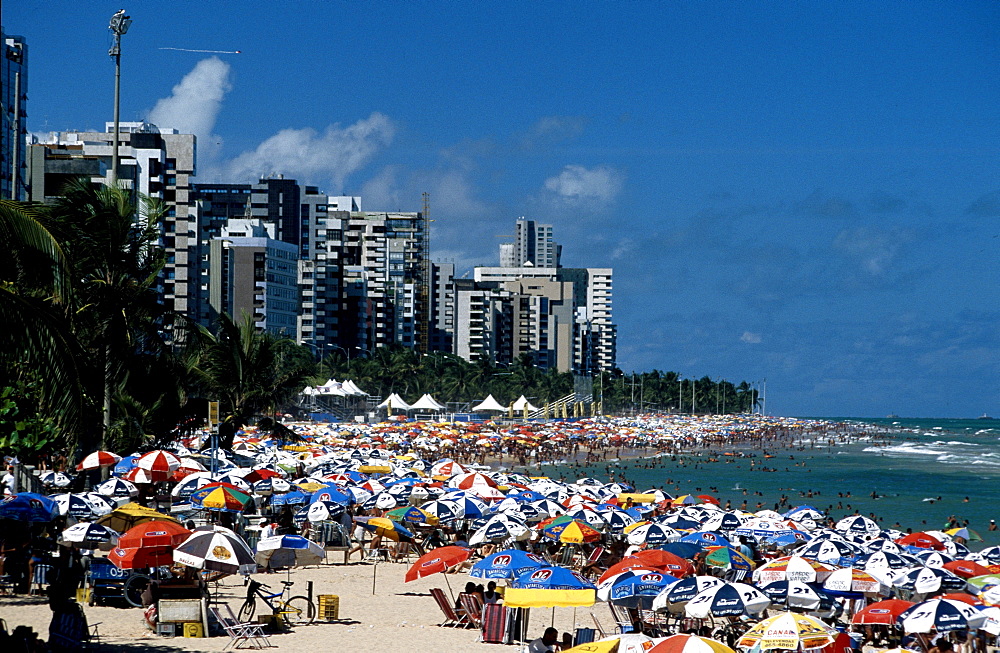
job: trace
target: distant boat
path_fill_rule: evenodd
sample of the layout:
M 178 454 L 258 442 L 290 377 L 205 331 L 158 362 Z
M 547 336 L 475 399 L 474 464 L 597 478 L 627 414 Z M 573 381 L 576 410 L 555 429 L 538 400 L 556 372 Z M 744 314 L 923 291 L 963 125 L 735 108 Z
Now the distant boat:
M 984 420 L 992 420 L 993 418 L 987 414 L 985 412 L 984 414 L 978 417 L 977 419 Z
M 888 419 L 895 419 L 899 418 L 899 415 L 895 414 L 890 414 L 885 417 Z

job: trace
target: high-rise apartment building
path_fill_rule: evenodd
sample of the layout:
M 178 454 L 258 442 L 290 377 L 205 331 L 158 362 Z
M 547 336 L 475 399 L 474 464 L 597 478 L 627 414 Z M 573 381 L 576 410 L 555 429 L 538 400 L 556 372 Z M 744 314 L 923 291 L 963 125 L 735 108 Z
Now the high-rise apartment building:
M 250 315 L 259 330 L 295 338 L 299 313 L 298 252 L 294 246 L 274 238 L 275 225 L 259 219 L 232 219 L 222 227 L 220 235 L 212 239 L 208 254 L 209 302 L 215 314 L 227 313 L 238 323 Z
M 5 34 L 0 31 L 4 55 L 0 61 L 0 114 L 0 176 L 0 198 L 22 200 L 26 199 L 26 171 L 27 167 L 26 150 L 26 136 L 28 67 L 27 62 L 28 50 L 25 38 Z
M 515 223 L 514 243 L 505 243 L 500 245 L 500 267 L 521 267 L 526 265 L 549 268 L 560 268 L 561 246 L 553 240 L 553 229 L 552 225 L 537 223 L 533 220 L 528 220 L 522 217 L 517 219 Z
M 166 262 L 161 277 L 162 298 L 166 308 L 188 316 L 198 280 L 189 274 L 191 260 L 199 256 L 198 225 L 189 212 L 191 181 L 196 172 L 196 137 L 142 121 L 120 123 L 118 183 L 127 189 L 162 201 L 165 215 L 162 225 L 161 243 L 165 248 Z M 61 194 L 63 185 L 69 178 L 82 177 L 97 183 L 108 183 L 112 157 L 113 123 L 109 121 L 104 132 L 54 132 L 32 143 L 28 162 L 29 197 L 33 201 L 48 201 Z

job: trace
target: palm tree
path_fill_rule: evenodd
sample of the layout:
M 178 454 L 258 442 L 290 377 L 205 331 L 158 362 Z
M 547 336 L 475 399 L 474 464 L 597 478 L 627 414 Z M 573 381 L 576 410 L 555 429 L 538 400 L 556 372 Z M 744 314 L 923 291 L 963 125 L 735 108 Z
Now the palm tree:
M 263 413 L 273 413 L 274 409 L 301 390 L 310 371 L 295 350 L 299 349 L 292 339 L 280 338 L 268 332 L 260 332 L 255 328 L 252 316 L 245 316 L 241 323 L 236 323 L 227 313 L 219 317 L 218 333 L 214 334 L 202 327 L 199 331 L 204 344 L 195 371 L 210 398 L 220 400 L 220 410 L 225 417 L 219 431 L 223 438 L 219 446 L 231 448 L 236 431 L 251 422 L 254 417 Z

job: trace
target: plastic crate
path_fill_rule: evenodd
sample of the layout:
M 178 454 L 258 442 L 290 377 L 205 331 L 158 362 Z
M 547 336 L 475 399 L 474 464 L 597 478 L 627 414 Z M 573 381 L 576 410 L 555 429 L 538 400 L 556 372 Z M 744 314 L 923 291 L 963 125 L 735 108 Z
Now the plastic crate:
M 176 637 L 176 623 L 157 623 L 156 628 L 156 634 L 161 636 L 170 637 Z
M 205 636 L 204 631 L 203 624 L 199 622 L 188 622 L 183 624 L 183 638 L 201 638 Z
M 318 595 L 318 611 L 317 618 L 322 620 L 331 621 L 339 620 L 339 595 Z

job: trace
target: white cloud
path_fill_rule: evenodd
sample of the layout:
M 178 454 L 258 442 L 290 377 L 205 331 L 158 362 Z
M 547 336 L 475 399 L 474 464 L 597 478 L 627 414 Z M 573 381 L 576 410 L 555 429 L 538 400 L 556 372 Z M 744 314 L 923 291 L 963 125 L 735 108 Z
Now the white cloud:
M 559 175 L 547 179 L 544 183 L 544 188 L 565 201 L 571 202 L 607 204 L 611 202 L 621 190 L 622 184 L 622 174 L 612 168 L 604 166 L 588 169 L 579 165 L 567 165 Z
M 392 143 L 396 127 L 386 115 L 376 112 L 344 129 L 338 124 L 330 125 L 321 134 L 312 129 L 284 129 L 264 141 L 253 151 L 244 152 L 226 165 L 226 175 L 233 180 L 256 181 L 259 177 L 280 173 L 307 183 L 330 184 L 324 191 L 332 193 L 342 192 L 345 178 L 366 165 L 378 150 Z
M 762 340 L 761 334 L 745 331 L 740 338 L 740 341 L 749 344 L 760 344 Z
M 899 229 L 884 231 L 871 228 L 862 227 L 854 229 L 841 231 L 837 236 L 833 244 L 834 248 L 845 253 L 856 261 L 861 268 L 871 276 L 879 277 L 885 274 L 896 258 L 901 246 L 912 239 L 911 235 Z
M 230 65 L 214 56 L 200 61 L 172 90 L 172 95 L 159 100 L 148 115 L 149 121 L 163 128 L 173 128 L 182 133 L 195 134 L 198 138 L 199 153 L 211 155 L 216 151 L 221 138 L 212 134 L 225 94 L 232 89 L 230 78 Z

